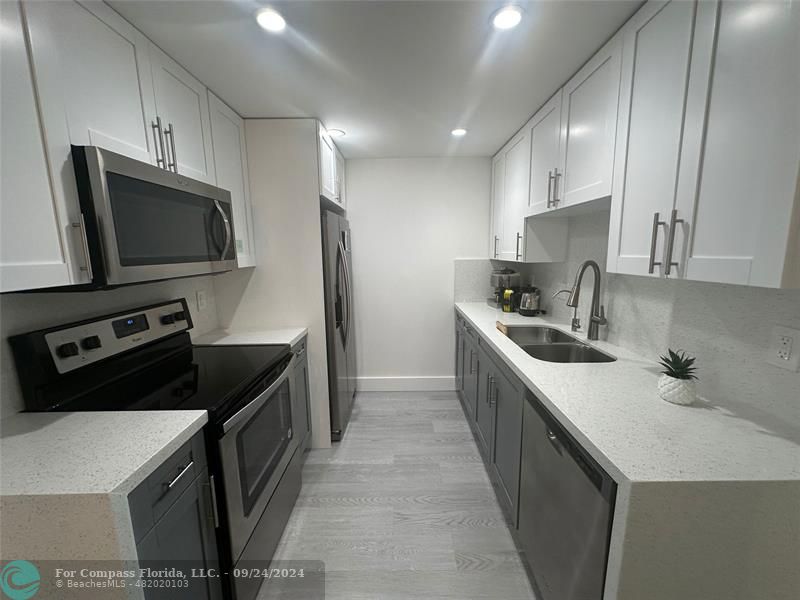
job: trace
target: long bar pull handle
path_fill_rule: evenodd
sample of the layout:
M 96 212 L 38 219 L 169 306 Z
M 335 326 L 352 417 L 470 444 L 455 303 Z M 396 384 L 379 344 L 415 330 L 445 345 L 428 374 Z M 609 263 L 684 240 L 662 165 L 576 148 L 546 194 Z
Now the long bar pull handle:
M 498 250 L 499 236 L 494 236 L 494 258 L 497 258 L 498 254 Z
M 678 267 L 680 263 L 672 261 L 674 246 L 676 229 L 677 224 L 681 223 L 682 224 L 686 222 L 684 219 L 677 218 L 678 209 L 673 209 L 671 215 L 669 229 L 669 233 L 666 258 L 665 275 L 670 276 L 672 267 Z
M 85 222 L 84 216 L 81 212 L 79 215 L 79 221 L 72 223 L 72 227 L 79 229 L 81 237 L 82 248 L 85 262 L 85 266 L 79 268 L 81 269 L 79 270 L 87 272 L 90 283 L 93 279 L 93 273 L 90 254 Z
M 496 405 L 497 395 L 497 386 L 494 377 L 491 377 L 491 383 L 489 395 L 489 399 L 488 397 L 490 407 Z
M 157 116 L 156 121 L 152 126 L 157 134 L 157 146 L 160 148 L 161 158 L 156 157 L 158 165 L 167 170 L 166 150 L 163 133 L 163 130 L 161 118 Z
M 521 261 L 523 257 L 522 258 L 522 253 L 520 250 L 520 244 L 522 237 L 522 235 L 518 232 L 516 235 L 516 250 L 515 257 L 516 255 L 516 260 Z
M 218 201 L 214 200 L 215 206 L 221 217 L 222 218 L 225 230 L 225 243 L 221 255 L 221 260 L 226 260 L 227 253 L 232 240 L 232 234 L 230 221 L 227 215 Z
M 553 196 L 552 205 L 555 206 L 560 202 L 560 198 L 558 198 L 558 185 L 559 179 L 562 175 L 556 167 L 554 170 Z
M 553 172 L 551 169 L 548 173 L 547 201 L 546 208 L 551 208 L 552 204 L 551 200 L 552 194 L 552 190 L 554 178 Z
M 215 528 L 219 528 L 219 518 L 218 505 L 215 484 L 215 479 L 214 475 L 209 475 L 209 481 L 211 497 L 211 502 L 213 514 L 213 520 Z
M 470 350 L 470 362 L 469 373 L 473 375 L 476 371 L 474 365 L 474 350 Z
M 162 168 L 166 168 L 165 148 L 162 135 L 161 124 L 160 117 L 156 117 L 156 121 L 151 122 L 153 133 L 155 149 L 157 165 Z
M 652 229 L 648 273 L 653 274 L 656 266 L 661 266 L 663 262 L 656 262 L 655 257 L 657 245 L 658 231 L 658 227 L 666 224 L 665 222 L 660 220 L 660 213 L 656 212 L 654 215 Z
M 166 164 L 167 169 L 177 173 L 177 162 L 175 150 L 175 136 L 174 127 L 172 123 L 170 123 L 168 128 L 164 132 L 164 137 L 169 136 L 169 145 L 171 153 L 171 161 Z
M 177 483 L 192 467 L 194 465 L 194 461 L 192 460 L 183 468 L 179 474 L 168 483 L 164 483 L 165 491 L 171 490 Z

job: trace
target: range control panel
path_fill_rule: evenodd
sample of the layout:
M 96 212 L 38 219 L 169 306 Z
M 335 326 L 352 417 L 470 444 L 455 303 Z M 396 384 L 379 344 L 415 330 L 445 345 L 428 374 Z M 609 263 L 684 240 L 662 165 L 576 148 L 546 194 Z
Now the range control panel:
M 185 302 L 177 300 L 168 303 L 102 318 L 49 331 L 44 337 L 57 371 L 62 374 L 102 360 L 140 346 L 191 328 L 191 321 Z

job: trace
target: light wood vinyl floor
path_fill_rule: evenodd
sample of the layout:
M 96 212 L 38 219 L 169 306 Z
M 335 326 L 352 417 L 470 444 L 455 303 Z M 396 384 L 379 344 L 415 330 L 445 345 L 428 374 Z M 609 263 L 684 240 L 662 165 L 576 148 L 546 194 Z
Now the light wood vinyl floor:
M 361 393 L 357 397 L 353 415 L 344 440 L 331 449 L 310 451 L 303 472 L 303 487 L 274 558 L 278 561 L 316 560 L 325 562 L 325 600 L 487 599 L 500 600 L 533 600 L 534 595 L 455 393 Z M 260 598 L 272 598 L 263 589 Z

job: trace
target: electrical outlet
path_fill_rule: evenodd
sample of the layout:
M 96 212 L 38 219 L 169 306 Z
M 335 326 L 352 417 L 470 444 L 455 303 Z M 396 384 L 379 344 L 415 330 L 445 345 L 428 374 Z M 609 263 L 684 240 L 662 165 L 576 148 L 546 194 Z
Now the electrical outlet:
M 198 311 L 204 311 L 207 306 L 207 296 L 205 291 L 201 290 L 197 290 L 196 294 L 196 298 L 197 306 Z
M 773 365 L 792 371 L 797 371 L 800 366 L 800 330 L 793 329 L 781 326 L 775 326 L 772 331 L 767 358 L 767 362 Z

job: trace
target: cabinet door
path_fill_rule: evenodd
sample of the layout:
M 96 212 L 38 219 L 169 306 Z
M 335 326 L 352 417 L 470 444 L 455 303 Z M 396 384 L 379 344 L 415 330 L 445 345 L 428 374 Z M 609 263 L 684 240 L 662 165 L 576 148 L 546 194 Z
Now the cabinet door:
M 518 501 L 522 422 L 523 397 L 521 387 L 514 385 L 498 368 L 493 373 L 493 388 L 490 392 L 490 404 L 493 409 L 495 421 L 494 425 L 492 462 L 494 470 L 505 493 L 504 498 L 511 513 L 513 522 L 516 526 Z
M 341 206 L 346 207 L 345 165 L 345 161 L 338 149 L 334 147 L 335 153 L 335 162 L 336 200 Z
M 309 379 L 307 355 L 305 348 L 305 342 L 302 342 L 302 348 L 298 352 L 302 353 L 299 360 L 294 368 L 291 381 L 292 411 L 293 435 L 298 441 L 301 448 L 306 441 L 310 431 L 309 412 Z
M 210 499 L 210 489 L 207 472 L 205 469 L 137 545 L 138 560 L 153 569 L 186 568 L 190 563 L 192 568 L 218 568 L 218 555 L 216 543 L 213 509 Z M 146 600 L 217 600 L 223 597 L 219 578 L 189 578 L 189 586 L 185 588 L 145 588 Z
M 479 358 L 477 349 L 474 340 L 468 332 L 464 338 L 464 389 L 465 403 L 469 414 L 473 421 L 476 419 L 476 407 L 478 398 L 479 390 L 478 372 L 479 368 Z
M 335 148 L 332 141 L 321 124 L 319 126 L 319 157 L 320 195 L 332 201 L 336 201 L 336 186 L 335 175 L 336 167 Z
M 494 418 L 494 406 L 489 402 L 493 387 L 493 373 L 490 361 L 483 351 L 479 349 L 477 361 L 477 373 L 478 383 L 476 409 L 476 420 L 479 445 L 487 461 L 491 462 L 493 458 L 492 454 L 493 444 Z
M 208 95 L 207 88 L 182 67 L 154 45 L 150 43 L 150 58 L 152 66 L 152 79 L 155 92 L 155 113 L 161 120 L 165 135 L 164 140 L 167 163 L 177 164 L 177 172 L 192 178 L 216 185 Z
M 559 145 L 560 141 L 562 92 L 558 91 L 534 116 L 529 126 L 529 131 L 531 151 L 530 174 L 530 187 L 528 209 L 528 214 L 538 214 L 546 211 L 553 207 L 553 185 L 560 163 Z
M 489 256 L 495 259 L 500 258 L 500 245 L 503 237 L 504 219 L 504 194 L 505 172 L 505 159 L 502 153 L 494 157 L 492 165 L 492 186 L 491 209 L 491 230 Z
M 503 235 L 500 244 L 499 258 L 512 261 L 524 261 L 525 216 L 527 212 L 530 181 L 530 148 L 528 132 L 524 130 L 514 138 L 505 150 L 505 169 Z
M 791 2 L 721 1 L 717 6 L 718 18 L 714 19 L 713 3 L 700 2 L 695 46 L 713 47 L 712 73 L 702 72 L 690 81 L 690 97 L 700 113 L 707 105 L 702 153 L 695 153 L 692 168 L 700 170 L 699 181 L 688 177 L 678 189 L 677 216 L 687 222 L 676 227 L 673 260 L 684 266 L 687 279 L 780 288 L 792 225 L 791 214 L 800 210 L 795 204 L 798 191 L 798 166 L 800 159 L 800 67 L 800 2 Z M 701 10 L 712 15 L 700 24 Z
M 146 38 L 108 6 L 100 2 L 26 2 L 25 6 L 45 130 L 55 172 L 71 171 L 69 144 L 99 146 L 142 161 L 155 163 L 153 140 L 148 117 L 154 113 L 153 92 Z
M 209 92 L 211 126 L 217 186 L 228 190 L 231 194 L 238 267 L 255 266 L 255 257 L 252 209 L 250 198 L 244 125 L 243 119 L 213 94 Z
M 595 55 L 563 88 L 560 149 L 562 176 L 556 177 L 554 184 L 554 197 L 559 207 L 574 205 L 611 195 L 620 77 L 620 41 L 618 35 Z
M 460 395 L 463 389 L 464 364 L 463 341 L 463 336 L 459 320 L 458 322 L 457 320 L 455 330 L 455 378 L 456 390 Z
M 0 128 L 2 132 L 0 155 L 3 161 L 3 173 L 0 179 L 0 292 L 31 289 L 69 284 L 73 282 L 69 257 L 62 237 L 69 228 L 67 212 L 57 205 L 46 155 L 21 17 L 21 5 L 17 2 L 1 2 L 0 7 Z
M 667 227 L 676 193 L 691 56 L 695 9 L 695 3 L 675 0 L 670 2 L 646 4 L 623 28 L 623 58 L 618 139 L 616 153 L 607 268 L 611 272 L 648 276 L 650 262 L 659 263 L 653 269 L 652 276 L 662 276 L 664 269 Z

